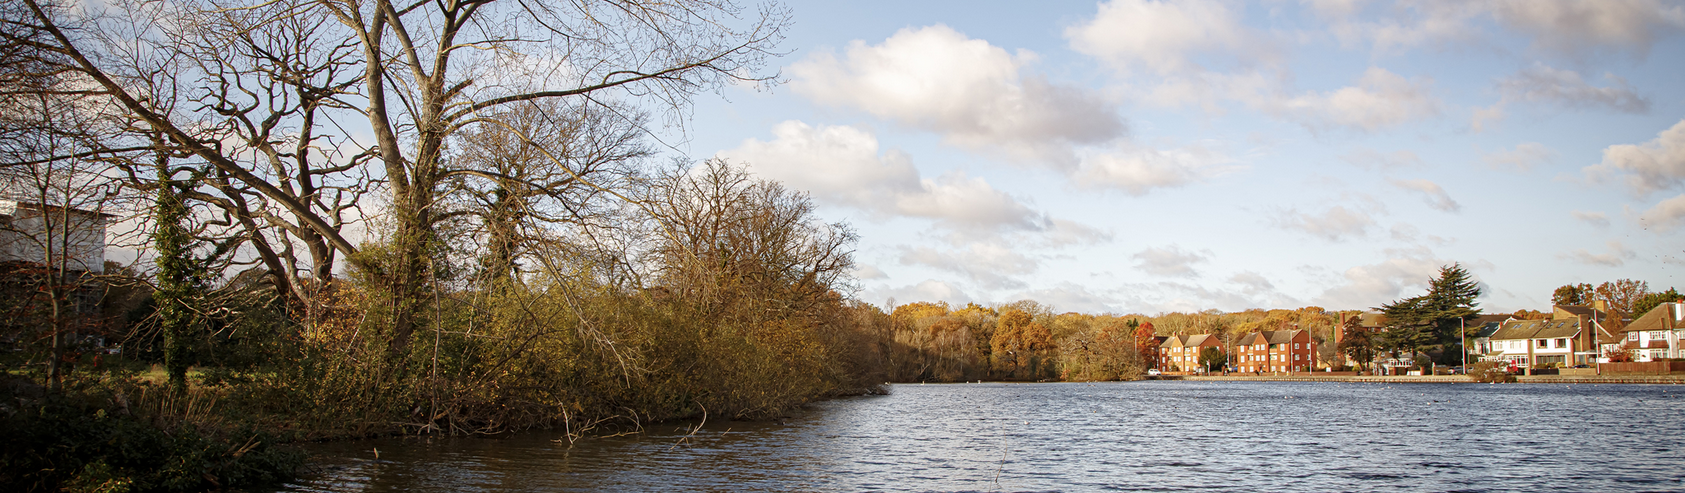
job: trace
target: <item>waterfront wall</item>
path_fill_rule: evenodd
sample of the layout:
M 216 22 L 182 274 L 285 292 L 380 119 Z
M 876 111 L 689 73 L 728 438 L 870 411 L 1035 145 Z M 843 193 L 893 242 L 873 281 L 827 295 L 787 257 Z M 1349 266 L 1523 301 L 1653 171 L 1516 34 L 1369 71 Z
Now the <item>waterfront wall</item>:
M 1653 361 L 1645 362 L 1604 363 L 1599 366 L 1603 374 L 1656 374 L 1685 373 L 1685 361 Z

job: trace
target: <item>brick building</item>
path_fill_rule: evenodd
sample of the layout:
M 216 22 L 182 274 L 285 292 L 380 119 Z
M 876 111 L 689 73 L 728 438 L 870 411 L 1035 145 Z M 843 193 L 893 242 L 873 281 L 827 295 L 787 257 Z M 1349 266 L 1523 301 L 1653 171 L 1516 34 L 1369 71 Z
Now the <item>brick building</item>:
M 1199 366 L 1199 354 L 1205 347 L 1213 347 L 1220 351 L 1224 349 L 1221 341 L 1217 336 L 1209 334 L 1198 334 L 1196 335 L 1181 335 L 1168 337 L 1159 347 L 1158 355 L 1158 368 L 1165 371 L 1195 371 Z
M 1279 330 L 1254 332 L 1242 336 L 1235 341 L 1235 346 L 1233 366 L 1240 372 L 1275 372 L 1310 371 L 1314 369 L 1316 349 L 1307 330 Z

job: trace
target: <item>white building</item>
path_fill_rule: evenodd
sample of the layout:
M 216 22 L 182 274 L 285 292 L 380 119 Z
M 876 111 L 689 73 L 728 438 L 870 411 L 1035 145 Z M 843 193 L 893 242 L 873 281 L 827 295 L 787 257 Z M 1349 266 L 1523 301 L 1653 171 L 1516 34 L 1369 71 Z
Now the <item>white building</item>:
M 1661 304 L 1627 325 L 1623 330 L 1627 338 L 1621 347 L 1633 351 L 1633 361 L 1644 362 L 1667 358 L 1685 358 L 1685 348 L 1681 348 L 1681 340 L 1685 338 L 1685 303 L 1670 302 Z
M 1576 365 L 1574 355 L 1585 352 L 1580 346 L 1581 322 L 1577 319 L 1560 319 L 1556 320 L 1514 320 L 1502 323 L 1500 328 L 1490 336 L 1491 352 L 1482 359 L 1501 362 L 1517 368 L 1561 367 Z
M 39 264 L 57 264 L 58 260 L 68 260 L 68 270 L 95 273 L 103 272 L 106 224 L 112 216 L 102 213 L 37 203 L 0 200 L 0 262 L 29 262 Z M 50 249 L 54 254 L 54 262 L 47 262 L 46 253 Z

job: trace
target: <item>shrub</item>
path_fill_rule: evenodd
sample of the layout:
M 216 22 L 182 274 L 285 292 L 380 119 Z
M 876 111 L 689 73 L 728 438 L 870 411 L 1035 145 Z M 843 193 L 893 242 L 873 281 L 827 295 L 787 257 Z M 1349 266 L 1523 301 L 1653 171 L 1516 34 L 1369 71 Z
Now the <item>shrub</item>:
M 201 491 L 217 488 L 241 488 L 275 483 L 288 477 L 302 464 L 303 454 L 295 449 L 276 445 L 275 437 L 243 427 L 210 430 L 157 411 L 192 408 L 162 397 L 131 401 L 129 395 L 141 395 L 119 384 L 102 384 L 34 398 L 11 392 L 0 395 L 6 405 L 0 408 L 0 432 L 9 442 L 0 456 L 0 491 Z
M 1511 383 L 1516 381 L 1514 376 L 1509 374 L 1505 369 L 1501 368 L 1494 362 L 1480 362 L 1472 364 L 1469 371 L 1469 376 L 1477 382 L 1488 383 Z

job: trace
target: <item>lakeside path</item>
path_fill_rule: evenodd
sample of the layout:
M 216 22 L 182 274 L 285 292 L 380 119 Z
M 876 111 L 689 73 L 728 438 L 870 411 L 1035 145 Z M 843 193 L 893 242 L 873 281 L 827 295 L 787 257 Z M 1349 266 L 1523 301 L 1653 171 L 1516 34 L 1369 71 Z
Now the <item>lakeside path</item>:
M 1380 383 L 1474 383 L 1470 377 L 1459 375 L 1431 376 L 1320 376 L 1298 375 L 1266 376 L 1242 376 L 1238 375 L 1220 376 L 1186 376 L 1170 375 L 1166 376 L 1146 377 L 1150 380 L 1210 381 L 1289 381 L 1312 382 L 1357 382 Z M 1577 376 L 1547 375 L 1529 376 L 1516 375 L 1517 383 L 1572 384 L 1685 384 L 1685 375 L 1599 375 Z

